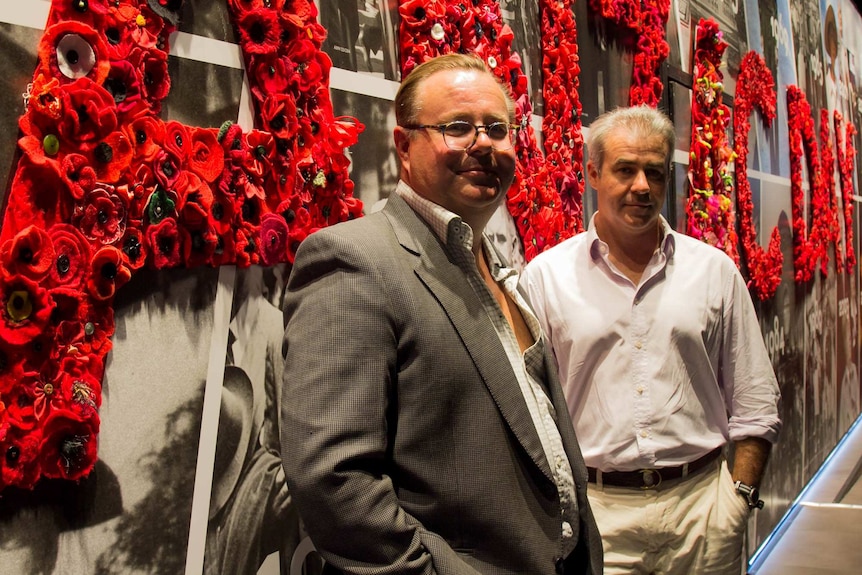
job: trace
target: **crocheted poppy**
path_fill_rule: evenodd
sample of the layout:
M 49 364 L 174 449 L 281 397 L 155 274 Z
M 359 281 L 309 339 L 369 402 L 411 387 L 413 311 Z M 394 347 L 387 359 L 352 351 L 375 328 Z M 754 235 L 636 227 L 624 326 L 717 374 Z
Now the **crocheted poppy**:
M 40 453 L 40 460 L 43 476 L 50 478 L 59 478 L 71 480 L 77 480 L 87 475 L 95 463 L 97 456 L 97 435 L 99 427 L 99 418 L 97 412 L 85 417 L 70 409 L 57 409 L 52 412 L 44 423 Z
M 159 269 L 177 267 L 182 260 L 182 238 L 179 233 L 177 223 L 174 218 L 170 217 L 164 219 L 158 223 L 149 226 L 146 230 L 146 239 L 151 251 L 152 258 L 151 262 L 154 268 Z
M 142 268 L 147 259 L 148 251 L 147 245 L 144 239 L 144 235 L 139 226 L 128 226 L 126 232 L 122 239 L 118 244 L 120 248 L 125 265 L 131 270 L 136 270 Z
M 127 208 L 125 199 L 114 187 L 103 184 L 99 184 L 94 190 L 87 194 L 81 203 L 77 205 L 72 221 L 81 231 L 87 239 L 106 245 L 115 243 L 124 234 L 127 220 Z
M 289 228 L 283 216 L 276 213 L 267 213 L 261 219 L 259 244 L 262 264 L 269 266 L 273 265 L 282 261 L 286 258 L 289 233 Z
M 124 132 L 119 130 L 111 133 L 92 145 L 87 151 L 98 180 L 106 182 L 116 182 L 124 171 L 130 166 L 134 151 L 132 143 Z
M 133 147 L 133 157 L 132 161 L 136 164 L 152 162 L 161 149 L 165 133 L 164 122 L 156 116 L 143 115 L 133 119 L 129 124 L 122 126 Z
M 217 130 L 206 128 L 192 128 L 191 133 L 190 152 L 188 156 L 188 168 L 209 183 L 213 183 L 224 170 L 224 155 L 217 141 Z
M 125 285 L 131 277 L 131 273 L 124 260 L 122 252 L 113 246 L 104 246 L 96 252 L 91 262 L 87 283 L 87 290 L 93 298 L 100 301 L 104 301 L 113 297 L 117 289 Z
M 41 287 L 34 281 L 22 275 L 12 275 L 0 280 L 0 328 L 0 339 L 12 345 L 23 345 L 33 340 L 46 330 L 53 309 L 55 304 L 48 294 L 47 290 Z
M 38 282 L 48 274 L 54 259 L 54 247 L 48 234 L 45 230 L 35 225 L 31 225 L 23 229 L 12 238 L 4 242 L 0 248 L 0 264 L 2 264 L 2 274 L 8 277 L 21 275 Z
M 38 53 L 40 65 L 37 71 L 47 77 L 59 79 L 61 83 L 71 82 L 81 78 L 87 78 L 98 84 L 102 83 L 106 77 L 110 67 L 108 56 L 109 51 L 101 34 L 92 27 L 84 23 L 71 20 L 65 20 L 49 26 L 46 30 L 39 44 Z
M 242 13 L 238 21 L 238 29 L 240 37 L 240 42 L 245 52 L 249 54 L 273 54 L 278 51 L 280 44 L 281 27 L 277 13 L 265 7 L 250 10 Z
M 7 423 L 1 428 L 3 432 L 0 436 L 0 487 L 13 486 L 25 489 L 32 489 L 35 485 L 41 474 L 40 458 L 42 429 L 22 429 L 16 425 Z M 0 422 L 6 416 L 9 408 L 0 410 Z

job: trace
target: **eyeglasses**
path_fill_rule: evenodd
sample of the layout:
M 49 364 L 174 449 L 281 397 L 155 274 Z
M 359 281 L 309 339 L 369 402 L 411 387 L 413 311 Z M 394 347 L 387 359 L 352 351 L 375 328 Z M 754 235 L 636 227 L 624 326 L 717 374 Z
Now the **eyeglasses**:
M 504 122 L 496 122 L 486 125 L 477 125 L 464 121 L 454 121 L 448 123 L 432 125 L 409 125 L 404 127 L 408 129 L 434 129 L 441 133 L 447 147 L 453 150 L 464 151 L 470 149 L 476 142 L 481 129 L 491 141 L 492 148 L 497 151 L 503 151 L 511 149 L 514 143 L 516 134 L 520 126 Z

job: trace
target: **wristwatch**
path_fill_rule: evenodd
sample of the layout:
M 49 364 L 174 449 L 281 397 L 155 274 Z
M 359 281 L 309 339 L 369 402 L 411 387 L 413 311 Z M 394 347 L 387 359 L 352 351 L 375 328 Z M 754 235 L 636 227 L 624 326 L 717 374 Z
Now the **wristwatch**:
M 750 486 L 739 481 L 736 481 L 734 485 L 737 493 L 745 498 L 747 502 L 749 510 L 751 510 L 755 508 L 762 509 L 765 503 L 759 497 L 759 492 L 757 487 Z

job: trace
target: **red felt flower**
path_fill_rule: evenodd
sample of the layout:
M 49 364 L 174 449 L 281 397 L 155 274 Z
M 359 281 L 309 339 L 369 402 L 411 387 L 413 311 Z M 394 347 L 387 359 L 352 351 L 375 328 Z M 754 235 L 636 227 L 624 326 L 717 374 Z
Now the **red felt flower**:
M 283 93 L 279 94 L 273 94 L 265 98 L 261 111 L 261 120 L 263 124 L 263 128 L 274 136 L 286 140 L 292 138 L 297 132 L 299 125 L 295 98 L 289 93 Z
M 86 194 L 94 189 L 96 182 L 96 172 L 91 165 L 89 159 L 85 156 L 75 153 L 70 153 L 62 158 L 60 176 L 67 186 L 70 193 L 75 200 L 81 200 Z
M 159 223 L 149 226 L 146 231 L 146 238 L 152 254 L 152 264 L 157 269 L 177 267 L 182 260 L 182 238 L 179 232 L 175 218 L 165 218 Z
M 96 252 L 91 262 L 87 288 L 91 296 L 97 300 L 104 301 L 113 298 L 116 291 L 130 279 L 131 273 L 124 260 L 122 252 L 117 248 L 110 246 L 104 246 Z
M 279 49 L 281 28 L 277 12 L 264 7 L 248 10 L 239 17 L 238 26 L 240 38 L 240 44 L 245 52 L 249 54 L 274 54 Z
M 218 143 L 216 130 L 204 128 L 194 128 L 191 133 L 190 152 L 188 159 L 188 168 L 209 183 L 214 182 L 224 169 L 224 155 Z
M 164 52 L 157 50 L 150 50 L 145 53 L 141 59 L 141 74 L 144 81 L 142 85 L 144 96 L 150 101 L 154 111 L 157 112 L 160 108 L 159 104 L 167 95 L 170 89 L 170 78 L 167 67 L 167 56 Z
M 114 332 L 114 314 L 113 307 L 104 301 L 85 301 L 80 310 L 80 320 L 83 326 L 84 338 L 80 345 L 82 355 L 98 355 L 103 357 L 111 349 L 112 345 L 110 338 Z
M 86 238 L 102 244 L 114 244 L 125 232 L 127 217 L 127 208 L 125 200 L 114 187 L 100 184 L 97 188 L 85 196 L 83 202 L 76 206 L 72 221 L 79 228 Z
M 21 275 L 37 282 L 46 276 L 50 269 L 54 258 L 54 248 L 50 238 L 45 230 L 35 225 L 31 225 L 23 229 L 11 239 L 4 242 L 0 250 L 0 263 L 2 263 L 2 274 L 8 277 Z
M 205 226 L 200 228 L 192 228 L 180 227 L 180 231 L 182 236 L 183 262 L 187 268 L 193 268 L 205 265 L 211 265 L 213 256 L 218 245 L 218 237 L 212 227 Z
M 128 138 L 132 143 L 134 152 L 133 159 L 134 163 L 139 163 L 152 162 L 161 150 L 161 146 L 164 141 L 165 131 L 164 122 L 156 116 L 147 115 L 143 115 L 134 119 L 130 124 L 123 126 Z
M 51 299 L 46 289 L 41 287 L 34 281 L 22 275 L 8 276 L 0 282 L 0 339 L 12 345 L 24 345 L 33 340 L 46 330 L 55 304 Z
M 183 166 L 188 158 L 192 147 L 192 144 L 189 129 L 184 125 L 176 121 L 170 121 L 165 124 L 164 149 L 179 161 L 178 166 Z
M 8 423 L 8 418 L 4 417 L 8 409 L 0 405 L 0 422 L 5 423 L 5 431 L 0 437 L 0 487 L 13 486 L 25 489 L 32 489 L 41 475 L 40 458 L 40 450 L 42 434 L 41 429 L 30 430 L 22 429 Z
M 294 73 L 293 63 L 288 59 L 275 54 L 254 55 L 250 58 L 249 79 L 253 95 L 257 101 L 262 101 L 271 95 L 284 93 L 288 85 L 288 77 Z
M 104 139 L 119 127 L 114 100 L 109 92 L 88 78 L 81 78 L 61 88 L 68 95 L 59 129 L 61 138 L 71 143 L 84 144 L 95 144 Z
M 87 24 L 69 19 L 52 25 L 47 28 L 39 44 L 39 51 L 40 66 L 37 73 L 41 73 L 48 77 L 58 79 L 64 83 L 74 81 L 81 78 L 87 78 L 100 85 L 109 73 L 110 63 L 107 56 L 109 51 L 101 34 Z
M 289 227 L 281 214 L 272 213 L 268 213 L 263 216 L 261 220 L 259 245 L 262 264 L 269 266 L 286 260 L 287 253 Z
M 120 114 L 127 114 L 138 106 L 142 99 L 141 88 L 141 80 L 136 67 L 126 60 L 116 60 L 110 62 L 110 70 L 103 84 L 104 88 L 110 93 Z
M 99 415 L 85 417 L 69 409 L 58 409 L 53 411 L 44 424 L 40 453 L 42 472 L 45 477 L 77 480 L 87 475 L 97 460 L 97 435 L 99 427 Z
M 250 223 L 246 223 L 237 228 L 235 234 L 235 252 L 236 264 L 241 267 L 246 267 L 260 263 L 260 255 L 258 242 L 260 235 L 260 231 L 259 226 Z
M 119 245 L 125 265 L 131 270 L 137 270 L 143 267 L 147 259 L 148 252 L 143 233 L 139 226 L 128 226 L 124 236 L 120 242 Z
M 54 260 L 50 270 L 51 285 L 71 288 L 80 288 L 88 271 L 91 253 L 90 245 L 77 227 L 69 224 L 59 223 L 51 227 L 48 231 L 54 250 Z
M 105 182 L 116 182 L 120 177 L 121 173 L 130 166 L 134 151 L 132 144 L 124 132 L 118 130 L 111 133 L 97 143 L 90 149 L 88 154 L 92 159 L 92 163 L 98 180 Z

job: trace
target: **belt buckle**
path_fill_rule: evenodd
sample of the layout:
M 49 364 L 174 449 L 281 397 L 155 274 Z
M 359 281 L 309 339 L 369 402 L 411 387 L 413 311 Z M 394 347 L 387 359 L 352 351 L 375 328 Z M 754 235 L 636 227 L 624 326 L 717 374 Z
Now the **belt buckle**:
M 657 488 L 662 483 L 662 478 L 658 469 L 642 469 L 638 471 L 641 475 L 642 484 L 640 487 L 641 490 L 648 490 Z

